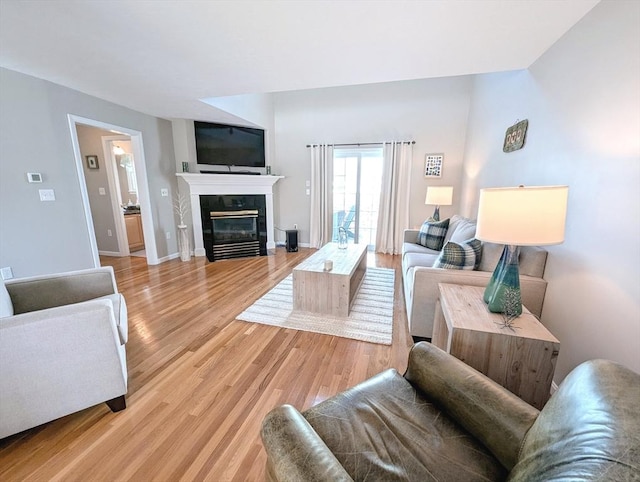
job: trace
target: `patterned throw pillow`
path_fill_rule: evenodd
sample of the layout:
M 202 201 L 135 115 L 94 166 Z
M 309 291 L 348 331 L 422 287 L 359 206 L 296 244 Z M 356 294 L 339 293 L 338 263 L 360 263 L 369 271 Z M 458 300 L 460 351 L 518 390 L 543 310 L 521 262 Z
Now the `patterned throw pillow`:
M 462 270 L 477 270 L 480 264 L 482 251 L 482 243 L 478 240 L 473 238 L 459 243 L 449 241 L 443 248 L 440 254 L 434 263 L 433 267 L 438 268 Z
M 439 251 L 442 249 L 449 224 L 449 218 L 442 221 L 425 221 L 421 227 L 418 236 L 418 243 L 423 246 L 434 250 Z

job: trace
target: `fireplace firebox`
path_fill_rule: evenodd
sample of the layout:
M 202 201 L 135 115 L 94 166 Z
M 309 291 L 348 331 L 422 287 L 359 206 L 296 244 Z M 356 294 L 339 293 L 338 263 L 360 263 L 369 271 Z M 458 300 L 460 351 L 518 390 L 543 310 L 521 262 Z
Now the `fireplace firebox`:
M 205 252 L 209 261 L 232 258 L 263 255 L 267 255 L 266 242 L 266 224 L 265 201 L 264 196 L 258 195 L 213 195 L 209 196 L 201 195 L 200 199 Z

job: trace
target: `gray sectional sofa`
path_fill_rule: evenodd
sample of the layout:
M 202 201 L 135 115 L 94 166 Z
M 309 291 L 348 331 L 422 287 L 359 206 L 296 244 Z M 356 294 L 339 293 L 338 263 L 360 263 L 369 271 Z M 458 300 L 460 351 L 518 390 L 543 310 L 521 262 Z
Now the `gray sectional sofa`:
M 433 264 L 441 253 L 418 244 L 418 230 L 409 229 L 404 231 L 404 242 L 402 252 L 402 272 L 407 315 L 411 336 L 431 338 L 436 304 L 439 294 L 438 283 L 448 283 L 477 286 L 486 286 L 489 281 L 502 252 L 503 246 L 490 243 L 483 243 L 481 261 L 478 269 L 469 271 L 433 268 Z M 521 247 L 519 263 L 522 302 L 538 319 L 541 315 L 547 283 L 543 278 L 548 251 L 538 247 Z M 461 242 L 475 236 L 475 221 L 455 214 L 450 220 L 445 240 L 445 245 L 448 241 Z

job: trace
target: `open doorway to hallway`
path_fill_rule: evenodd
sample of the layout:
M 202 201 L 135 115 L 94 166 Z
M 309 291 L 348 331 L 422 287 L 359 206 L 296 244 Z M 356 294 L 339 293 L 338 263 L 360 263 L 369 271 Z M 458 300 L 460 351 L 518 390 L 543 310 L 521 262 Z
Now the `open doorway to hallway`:
M 101 266 L 100 255 L 109 256 L 128 256 L 133 253 L 146 257 L 147 264 L 158 264 L 155 239 L 153 235 L 153 223 L 143 151 L 141 133 L 96 121 L 69 115 L 69 123 L 76 160 L 76 164 L 87 224 L 87 232 L 91 242 L 95 266 Z

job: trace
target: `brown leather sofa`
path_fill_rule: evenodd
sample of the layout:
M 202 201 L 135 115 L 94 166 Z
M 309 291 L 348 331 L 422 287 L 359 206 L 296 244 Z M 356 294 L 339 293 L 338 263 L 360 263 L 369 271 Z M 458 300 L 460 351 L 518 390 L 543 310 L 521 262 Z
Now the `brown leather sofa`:
M 640 480 L 640 375 L 615 363 L 603 360 L 585 362 L 568 375 L 554 395 L 540 412 L 475 370 L 430 344 L 422 342 L 415 345 L 410 354 L 407 372 L 402 377 L 396 370 L 390 369 L 301 413 L 287 404 L 272 410 L 264 420 L 261 434 L 268 457 L 266 479 L 274 481 L 495 481 L 499 480 L 522 481 L 579 480 L 620 481 Z

